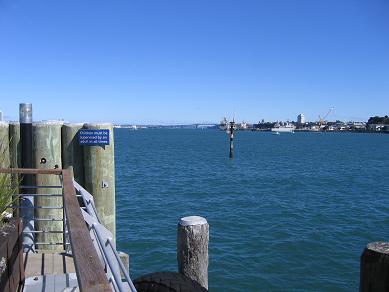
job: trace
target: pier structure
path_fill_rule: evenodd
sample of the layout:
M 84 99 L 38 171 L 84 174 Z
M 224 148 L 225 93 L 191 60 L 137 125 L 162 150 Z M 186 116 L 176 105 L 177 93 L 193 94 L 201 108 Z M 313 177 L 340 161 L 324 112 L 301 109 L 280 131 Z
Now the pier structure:
M 9 146 L 8 148 L 9 142 L 9 124 L 6 122 L 0 121 L 0 154 L 2 155 L 0 161 L 0 166 L 3 167 L 8 167 L 10 162 L 9 159 L 10 156 L 9 151 Z
M 34 203 L 37 206 L 42 206 L 42 208 L 36 208 L 34 214 L 36 218 L 42 218 L 53 219 L 52 221 L 46 220 L 43 221 L 39 220 L 35 222 L 35 226 L 36 230 L 54 231 L 52 233 L 46 232 L 36 233 L 35 246 L 42 245 L 39 249 L 52 250 L 59 250 L 63 249 L 62 245 L 63 239 L 63 233 L 60 232 L 63 228 L 64 211 L 60 208 L 54 207 L 62 205 L 62 188 L 37 188 Z M 62 122 L 54 121 L 41 122 L 33 123 L 33 164 L 35 169 L 62 169 L 61 152 L 61 132 Z M 61 184 L 60 177 L 58 176 L 43 174 L 38 173 L 35 177 L 36 185 L 56 186 Z
M 8 277 L 2 277 L 1 285 L 4 284 L 3 279 L 8 280 L 15 288 L 15 281 L 20 291 L 61 291 L 65 289 L 85 291 L 136 291 L 127 269 L 122 262 L 111 232 L 103 226 L 96 212 L 93 196 L 82 187 L 74 181 L 71 168 L 67 169 L 36 169 L 0 168 L 0 174 L 40 175 L 53 176 L 59 179 L 47 180 L 50 185 L 45 184 L 29 186 L 21 185 L 20 189 L 27 188 L 45 189 L 50 188 L 61 189 L 61 200 L 56 203 L 60 204 L 51 206 L 64 210 L 63 230 L 58 231 L 63 234 L 61 246 L 62 250 L 48 250 L 40 245 L 36 245 L 34 250 L 29 250 L 25 252 L 15 260 L 14 253 L 7 255 L 5 272 Z M 41 225 L 36 225 L 32 232 L 36 234 L 57 234 L 56 230 L 36 229 Z M 16 254 L 22 253 L 22 236 L 21 233 L 14 248 Z M 52 221 L 51 217 L 38 217 L 40 221 Z M 51 185 L 51 181 L 59 181 L 58 185 Z M 35 197 L 46 196 L 36 192 Z M 17 205 L 12 205 L 11 208 L 21 208 Z M 43 207 L 35 205 L 31 209 Z M 11 275 L 19 275 L 17 280 Z M 22 198 L 26 194 L 18 194 Z M 15 222 L 21 222 L 17 217 Z M 5 285 L 9 285 L 7 281 Z
M 10 162 L 9 167 L 14 168 L 20 168 L 21 166 L 21 162 L 20 127 L 20 123 L 18 122 L 9 122 L 9 152 Z M 19 181 L 19 175 L 17 174 L 12 174 L 11 177 L 11 183 L 16 186 L 18 185 Z M 19 209 L 15 209 L 13 215 L 15 217 L 19 217 Z M 15 203 L 18 204 L 18 198 L 14 196 Z M 18 194 L 20 191 L 18 187 L 15 190 Z
M 80 185 L 85 186 L 84 163 L 84 148 L 79 145 L 78 138 L 78 134 L 79 130 L 83 129 L 85 123 L 64 123 L 61 130 L 62 130 L 61 136 L 62 142 L 62 162 L 63 168 L 73 167 L 74 178 Z
M 21 104 L 20 109 L 21 117 L 19 122 L 0 122 L 0 135 L 2 151 L 4 158 L 0 162 L 2 167 L 49 169 L 66 168 L 72 166 L 74 171 L 74 179 L 89 192 L 93 194 L 102 223 L 112 232 L 115 239 L 116 229 L 115 186 L 114 139 L 113 125 L 108 123 L 95 124 L 79 123 L 64 123 L 60 121 L 52 121 L 32 122 L 32 104 Z M 31 194 L 31 196 L 24 196 L 19 203 L 27 206 L 40 205 L 44 208 L 36 208 L 32 213 L 31 208 L 22 208 L 18 209 L 25 222 L 30 222 L 23 227 L 33 230 L 36 223 L 43 228 L 50 228 L 63 223 L 41 222 L 32 220 L 35 215 L 49 215 L 53 218 L 62 217 L 61 210 L 51 209 L 49 204 L 56 203 L 59 190 L 51 189 L 42 190 L 33 188 L 20 190 L 26 194 Z M 25 233 L 25 245 L 34 248 L 34 241 L 44 242 L 43 238 L 49 237 L 51 242 L 61 242 L 61 234 L 51 235 Z M 30 185 L 43 183 L 55 185 L 58 178 L 49 177 L 39 174 L 34 176 L 27 174 L 21 177 L 25 185 Z M 92 143 L 81 144 L 79 140 L 79 130 L 97 131 L 88 133 L 94 140 L 103 131 L 107 139 L 105 145 L 100 145 L 97 140 Z M 36 192 L 40 194 L 49 194 L 52 196 L 39 197 L 33 196 Z M 14 180 L 19 179 L 13 173 Z
M 65 289 L 85 291 L 137 291 L 129 275 L 129 256 L 116 250 L 115 235 L 115 190 L 114 137 L 112 124 L 68 124 L 58 121 L 32 122 L 32 104 L 20 104 L 20 122 L 0 122 L 0 134 L 3 160 L 0 165 L 0 174 L 11 175 L 11 180 L 17 186 L 13 201 L 9 207 L 13 209 L 14 215 L 13 221 L 18 228 L 14 236 L 15 241 L 12 245 L 14 252 L 6 255 L 6 277 L 2 277 L 1 285 L 16 287 L 21 291 L 61 291 Z M 208 253 L 209 225 L 204 218 L 192 216 L 180 219 L 177 241 L 177 256 L 180 274 L 175 272 L 157 273 L 139 278 L 137 284 L 140 288 L 151 283 L 163 288 L 166 282 L 174 291 L 177 283 L 189 291 L 208 291 Z M 157 284 L 154 275 L 161 275 Z
M 29 186 L 29 188 L 25 187 L 21 189 L 21 193 L 25 195 L 19 198 L 20 217 L 23 219 L 23 246 L 25 252 L 35 249 L 35 224 L 34 213 L 35 209 L 34 204 L 34 200 L 35 188 L 31 187 L 35 184 L 34 177 L 30 174 L 26 173 L 21 178 L 21 183 L 25 186 Z M 33 167 L 33 132 L 32 128 L 33 116 L 33 109 L 31 103 L 21 103 L 19 106 L 20 138 L 21 158 L 21 163 L 20 167 L 29 169 Z M 17 155 L 14 152 L 13 155 Z
M 104 124 L 93 124 L 89 123 L 84 125 L 85 129 L 99 132 L 102 130 L 108 130 L 107 145 L 89 147 L 84 145 L 84 165 L 85 187 L 94 197 L 96 203 L 97 213 L 100 215 L 103 225 L 107 227 L 115 237 L 116 231 L 116 220 L 115 197 L 115 175 L 114 152 L 114 138 L 113 125 L 108 123 Z

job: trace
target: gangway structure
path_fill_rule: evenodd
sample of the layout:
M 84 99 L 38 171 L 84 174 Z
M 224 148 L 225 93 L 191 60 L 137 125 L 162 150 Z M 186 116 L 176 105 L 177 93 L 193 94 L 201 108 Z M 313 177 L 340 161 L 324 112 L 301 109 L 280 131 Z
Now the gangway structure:
M 54 175 L 59 176 L 61 184 L 54 186 L 43 185 L 27 186 L 20 185 L 18 189 L 62 188 L 62 206 L 27 206 L 14 203 L 9 207 L 15 210 L 23 208 L 31 208 L 35 210 L 41 208 L 62 210 L 63 218 L 42 218 L 34 217 L 33 221 L 63 221 L 62 230 L 28 230 L 22 232 L 47 234 L 54 233 L 63 233 L 63 242 L 40 242 L 34 241 L 33 245 L 23 255 L 23 265 L 19 265 L 23 280 L 20 284 L 19 291 L 33 292 L 38 291 L 129 291 L 136 291 L 128 272 L 121 260 L 111 232 L 100 223 L 92 195 L 88 192 L 74 180 L 71 168 L 67 169 L 24 169 L 9 168 L 0 169 L 0 173 L 4 173 L 21 176 L 26 175 Z M 39 194 L 14 194 L 18 199 L 24 196 L 58 196 L 58 194 Z M 58 245 L 63 247 L 60 251 L 57 250 L 50 252 L 44 246 Z

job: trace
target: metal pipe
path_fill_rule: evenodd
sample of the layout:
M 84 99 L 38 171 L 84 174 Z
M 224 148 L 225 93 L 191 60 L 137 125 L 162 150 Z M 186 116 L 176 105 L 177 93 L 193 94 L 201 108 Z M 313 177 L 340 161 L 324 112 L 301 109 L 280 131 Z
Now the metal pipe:
M 116 283 L 117 284 L 120 291 L 125 291 L 122 285 L 120 274 L 118 276 L 118 274 L 114 272 L 114 265 L 111 258 L 108 254 L 105 247 L 104 248 L 105 243 L 101 235 L 96 227 L 96 224 L 92 224 L 92 228 L 94 229 L 97 236 L 98 240 L 102 246 L 102 250 L 106 259 L 106 261 L 108 264 L 113 276 Z
M 16 194 L 13 196 L 20 196 L 18 197 L 27 196 L 35 196 L 33 197 L 42 196 L 58 197 L 61 197 L 64 195 L 60 194 Z
M 32 189 L 47 188 L 62 188 L 64 187 L 59 185 L 51 186 L 42 186 L 26 185 L 22 185 L 18 187 L 21 189 Z
M 28 232 L 39 233 L 63 233 L 62 229 L 61 231 L 52 231 L 38 230 L 33 230 L 35 231 L 30 231 Z
M 32 142 L 33 144 L 32 135 L 32 103 L 21 103 L 19 107 L 20 135 L 21 151 L 21 168 L 33 168 Z M 33 209 L 29 208 L 21 208 L 20 214 L 23 219 L 23 243 L 24 251 L 27 252 L 34 249 L 34 236 L 32 232 L 27 232 L 34 230 L 34 221 L 31 219 L 34 217 L 34 213 Z M 34 206 L 34 200 L 32 196 L 27 196 L 20 199 L 19 205 L 25 207 Z M 34 185 L 33 176 L 30 174 L 25 174 L 22 179 L 22 185 Z M 23 188 L 22 192 L 28 192 L 27 189 Z
M 53 243 L 47 242 L 36 242 L 33 244 L 38 245 L 62 245 L 65 243 L 61 242 L 51 242 Z M 66 245 L 70 245 L 70 243 L 66 243 Z
M 32 220 L 37 221 L 63 221 L 63 219 L 47 218 L 32 218 Z
M 63 207 L 46 206 L 17 206 L 13 205 L 8 207 L 11 207 L 9 208 L 20 209 L 63 209 Z M 32 218 L 29 219 L 32 220 Z
M 109 237 L 107 240 L 112 249 L 113 252 L 119 264 L 119 266 L 127 282 L 130 287 L 131 291 L 135 292 L 137 291 L 133 284 L 133 283 L 127 271 L 122 262 L 119 255 L 118 254 L 113 244 L 111 239 Z

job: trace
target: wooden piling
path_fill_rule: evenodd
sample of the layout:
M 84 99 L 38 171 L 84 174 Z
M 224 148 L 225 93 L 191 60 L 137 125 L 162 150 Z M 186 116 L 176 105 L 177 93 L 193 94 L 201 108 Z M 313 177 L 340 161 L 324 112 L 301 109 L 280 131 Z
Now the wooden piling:
M 10 167 L 13 168 L 20 168 L 21 166 L 21 155 L 20 134 L 20 123 L 18 122 L 10 122 L 9 125 L 9 138 L 10 144 L 9 142 L 10 160 Z
M 18 122 L 10 122 L 9 125 L 9 141 L 10 163 L 10 167 L 13 168 L 21 168 L 21 156 L 20 133 L 20 123 Z M 11 184 L 17 186 L 20 180 L 20 178 L 18 174 L 11 174 Z M 14 212 L 14 216 L 19 218 L 20 214 L 19 209 L 15 209 Z M 13 204 L 18 205 L 19 203 L 16 197 L 13 199 L 15 199 Z M 17 187 L 16 192 L 19 193 L 19 189 Z
M 84 170 L 84 159 L 83 146 L 80 146 L 78 142 L 78 131 L 83 128 L 84 123 L 67 123 L 62 126 L 62 164 L 64 169 L 73 166 L 74 178 L 81 186 L 85 187 Z
M 116 229 L 115 196 L 115 174 L 114 151 L 114 139 L 113 124 L 90 124 L 92 123 L 83 125 L 85 129 L 109 129 L 109 145 L 101 146 L 84 146 L 84 160 L 85 182 L 85 189 L 93 195 L 98 215 L 103 225 L 110 230 L 115 239 Z
M 389 291 L 389 242 L 372 242 L 367 245 L 363 252 L 361 256 L 360 271 L 360 292 L 377 291 L 377 292 L 384 291 Z
M 178 268 L 179 272 L 197 282 L 206 289 L 208 289 L 208 253 L 209 231 L 209 226 L 205 218 L 197 216 L 188 216 L 180 219 L 178 226 L 177 239 L 177 254 Z
M 49 169 L 62 168 L 61 157 L 61 132 L 62 122 L 54 121 L 42 122 L 33 124 L 33 155 L 34 167 L 40 169 Z M 35 199 L 35 206 L 54 207 L 60 207 L 64 204 L 61 196 L 37 196 Z M 63 223 L 60 221 L 37 221 L 34 228 L 39 231 L 43 230 L 48 231 L 63 231 Z M 35 209 L 35 217 L 40 218 L 63 219 L 63 209 Z M 60 176 L 40 174 L 36 174 L 36 185 L 61 186 Z M 59 243 L 63 242 L 63 233 L 36 233 L 36 242 L 53 243 Z M 36 194 L 49 194 L 51 195 L 62 194 L 62 188 L 38 188 Z M 36 246 L 40 249 L 55 250 L 62 250 L 64 246 L 58 245 L 46 245 Z
M 10 162 L 9 141 L 9 124 L 6 122 L 0 122 L 0 167 L 4 168 L 8 168 L 10 166 Z

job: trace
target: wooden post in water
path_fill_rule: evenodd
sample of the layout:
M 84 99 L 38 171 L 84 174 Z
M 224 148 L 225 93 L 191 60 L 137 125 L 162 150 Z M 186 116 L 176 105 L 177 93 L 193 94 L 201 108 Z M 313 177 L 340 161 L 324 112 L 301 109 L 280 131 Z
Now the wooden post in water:
M 233 142 L 234 138 L 234 130 L 235 124 L 234 119 L 231 123 L 230 121 L 229 129 L 230 139 L 229 157 L 231 160 L 234 156 L 234 146 Z
M 208 265 L 209 261 L 208 256 L 209 226 L 205 218 L 197 216 L 188 216 L 180 219 L 178 226 L 177 239 L 177 253 L 178 269 L 180 273 L 199 283 L 199 284 L 208 290 Z
M 361 256 L 360 271 L 360 292 L 366 292 L 370 291 L 372 292 L 389 291 L 389 242 L 374 242 L 368 244 L 364 250 Z
M 61 132 L 62 122 L 54 121 L 33 123 L 33 139 L 34 167 L 40 169 L 49 169 L 62 168 L 61 157 Z M 40 249 L 53 250 L 62 250 L 63 233 L 36 233 L 36 241 L 44 243 L 58 243 L 55 245 L 42 245 L 36 247 Z M 63 203 L 61 196 L 38 196 L 34 198 L 36 207 L 42 206 L 45 207 L 62 207 Z M 63 221 L 38 221 L 34 223 L 37 231 L 63 231 Z M 35 210 L 35 218 L 54 219 L 63 219 L 63 209 L 38 209 Z M 36 185 L 57 186 L 61 186 L 60 176 L 43 174 L 36 174 Z M 62 194 L 62 188 L 38 188 L 36 194 L 43 194 L 58 195 Z
M 84 170 L 84 156 L 83 147 L 79 145 L 78 140 L 77 134 L 79 130 L 83 128 L 84 123 L 67 123 L 62 126 L 62 164 L 64 169 L 65 169 L 71 166 L 73 167 L 74 178 L 81 186 L 85 187 Z
M 115 200 L 115 175 L 114 152 L 114 141 L 113 124 L 85 124 L 83 128 L 98 130 L 105 129 L 109 130 L 109 145 L 101 146 L 84 146 L 85 189 L 93 195 L 97 211 L 102 224 L 111 231 L 115 240 L 116 225 Z

